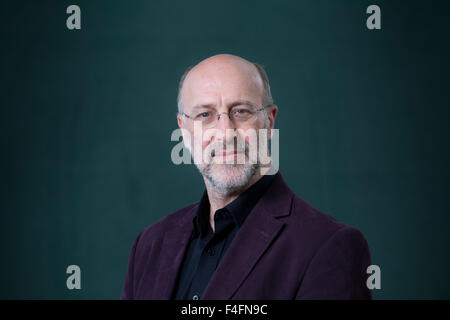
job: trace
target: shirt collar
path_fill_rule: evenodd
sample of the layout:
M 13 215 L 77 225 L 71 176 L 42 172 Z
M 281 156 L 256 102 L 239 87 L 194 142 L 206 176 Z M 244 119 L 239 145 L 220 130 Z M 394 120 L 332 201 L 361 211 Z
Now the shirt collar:
M 219 215 L 222 211 L 230 212 L 236 225 L 240 227 L 243 223 L 250 212 L 268 188 L 276 175 L 265 175 L 225 207 L 216 211 Z M 203 236 L 207 234 L 209 226 L 209 217 L 210 205 L 208 196 L 205 189 L 196 212 L 193 219 L 194 229 L 194 237 L 200 234 Z

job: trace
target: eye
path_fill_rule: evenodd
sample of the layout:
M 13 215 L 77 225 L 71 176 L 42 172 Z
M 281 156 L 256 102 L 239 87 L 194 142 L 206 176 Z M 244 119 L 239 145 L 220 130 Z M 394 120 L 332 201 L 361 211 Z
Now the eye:
M 201 112 L 203 113 L 200 113 L 195 117 L 199 119 L 202 118 L 206 118 L 210 116 L 210 112 Z
M 233 110 L 233 114 L 234 113 L 238 115 L 243 115 L 250 114 L 251 112 L 250 110 L 242 108 L 237 109 Z

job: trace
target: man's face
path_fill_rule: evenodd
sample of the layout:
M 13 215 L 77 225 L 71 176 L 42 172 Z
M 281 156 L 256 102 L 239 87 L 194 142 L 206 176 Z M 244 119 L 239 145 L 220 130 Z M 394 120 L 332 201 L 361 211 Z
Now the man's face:
M 192 118 L 178 116 L 178 123 L 180 127 L 188 130 L 192 139 L 189 149 L 200 172 L 210 183 L 213 187 L 227 193 L 239 190 L 245 186 L 255 174 L 260 165 L 249 161 L 249 150 L 256 150 L 249 145 L 249 136 L 240 133 L 252 129 L 258 133 L 258 129 L 272 128 L 276 110 L 266 109 L 268 116 L 265 111 L 255 112 L 253 117 L 247 121 L 232 121 L 226 113 L 234 111 L 240 114 L 248 110 L 256 110 L 263 107 L 263 85 L 260 77 L 255 67 L 250 63 L 234 58 L 217 56 L 204 61 L 191 70 L 185 80 L 181 94 L 183 105 L 183 112 Z M 201 119 L 219 113 L 224 113 L 209 129 L 202 125 L 203 129 L 200 135 L 194 133 L 194 126 L 200 124 Z M 202 150 L 201 154 L 193 153 L 193 147 L 196 143 Z M 207 158 L 197 159 L 203 155 Z

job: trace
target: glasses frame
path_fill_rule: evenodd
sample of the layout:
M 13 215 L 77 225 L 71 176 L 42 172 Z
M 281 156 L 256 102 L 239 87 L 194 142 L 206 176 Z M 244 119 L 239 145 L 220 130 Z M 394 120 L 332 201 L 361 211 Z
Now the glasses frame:
M 232 110 L 231 110 L 227 112 L 217 113 L 216 116 L 216 120 L 215 120 L 210 124 L 206 126 L 211 127 L 212 127 L 217 124 L 220 119 L 220 117 L 222 114 L 226 114 L 233 123 L 235 123 L 231 115 Z M 255 116 L 256 114 L 256 113 L 261 111 L 267 108 L 272 107 L 273 107 L 273 104 L 270 104 L 263 107 L 262 107 L 252 111 L 255 112 Z M 185 117 L 194 121 L 195 121 L 194 117 L 190 116 L 183 112 L 182 111 L 180 115 L 185 116 Z

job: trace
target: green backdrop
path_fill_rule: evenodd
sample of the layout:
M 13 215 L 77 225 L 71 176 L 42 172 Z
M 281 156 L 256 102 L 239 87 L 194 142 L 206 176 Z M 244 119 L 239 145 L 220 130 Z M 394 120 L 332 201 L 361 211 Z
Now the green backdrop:
M 1 155 L 1 234 L 0 299 L 116 299 L 120 296 L 131 244 L 139 231 L 173 211 L 200 199 L 204 186 L 194 166 L 175 166 L 170 160 L 172 130 L 176 128 L 176 100 L 178 80 L 186 67 L 218 52 L 235 54 L 264 65 L 271 81 L 272 92 L 279 109 L 276 125 L 280 130 L 280 170 L 292 189 L 313 206 L 362 231 L 370 245 L 373 263 L 381 267 L 381 289 L 373 291 L 376 299 L 411 299 L 450 298 L 447 273 L 450 268 L 448 183 L 449 173 L 449 6 L 443 1 L 236 1 L 9 1 L 1 2 L 1 105 L 0 109 Z M 68 290 L 66 286 L 66 267 L 72 263 L 81 267 L 81 290 Z M 81 30 L 68 30 L 66 9 L 72 3 L 81 7 Z M 372 3 L 381 7 L 381 30 L 368 30 L 366 9 Z

